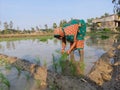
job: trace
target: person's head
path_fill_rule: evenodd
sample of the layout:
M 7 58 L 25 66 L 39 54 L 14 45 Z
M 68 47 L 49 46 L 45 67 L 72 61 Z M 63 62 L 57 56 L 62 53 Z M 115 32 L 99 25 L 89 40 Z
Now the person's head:
M 58 28 L 54 29 L 54 37 L 58 39 L 62 40 L 63 36 L 64 38 L 64 33 L 62 29 L 63 28 Z

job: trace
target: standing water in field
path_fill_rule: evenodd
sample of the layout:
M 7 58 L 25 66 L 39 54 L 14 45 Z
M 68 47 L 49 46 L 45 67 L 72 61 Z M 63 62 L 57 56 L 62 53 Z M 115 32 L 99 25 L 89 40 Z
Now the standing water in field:
M 53 55 L 56 56 L 61 54 L 57 52 L 61 50 L 61 42 L 59 40 L 53 39 L 48 39 L 48 40 L 43 42 L 38 39 L 27 39 L 29 40 L 25 40 L 7 41 L 1 41 L 0 44 L 0 53 L 10 56 L 12 56 L 27 60 L 31 62 L 36 64 L 43 65 L 46 63 L 46 64 L 48 68 L 49 69 L 53 63 Z M 90 70 L 93 65 L 94 62 L 104 53 L 109 50 L 115 41 L 116 40 L 114 35 L 106 38 L 99 36 L 86 36 L 85 40 L 84 57 L 84 65 L 85 63 L 84 74 L 86 75 Z M 18 71 L 14 68 L 12 68 L 11 72 L 7 72 L 7 69 L 6 72 L 2 66 L 0 68 L 1 70 L 7 77 L 10 81 L 11 85 L 12 83 L 11 90 L 20 90 L 18 88 L 22 87 L 25 88 L 25 87 L 27 88 L 31 87 L 31 86 L 34 81 L 35 80 L 29 80 L 29 83 L 27 80 L 29 78 L 29 74 L 25 72 L 23 73 L 19 76 L 17 74 Z M 75 58 L 75 60 L 78 61 L 79 59 L 79 55 L 77 51 L 74 52 Z M 68 50 L 69 46 L 67 43 L 67 48 Z M 26 86 L 26 82 L 28 82 L 27 84 Z M 27 79 L 25 79 L 26 77 Z M 34 86 L 33 87 L 34 89 Z M 13 88 L 14 86 L 14 89 Z

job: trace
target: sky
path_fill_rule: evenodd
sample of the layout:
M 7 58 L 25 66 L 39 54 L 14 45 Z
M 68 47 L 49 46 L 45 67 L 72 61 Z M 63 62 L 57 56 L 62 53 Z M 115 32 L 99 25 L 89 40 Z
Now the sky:
M 59 22 L 64 19 L 65 20 L 69 21 L 71 18 L 76 19 L 84 19 L 85 21 L 90 18 L 100 17 L 106 13 L 113 14 L 113 7 L 112 0 L 0 0 L 0 20 L 2 23 L 2 27 L 4 22 L 8 22 L 8 24 L 11 20 L 13 23 L 14 28 L 18 27 L 21 29 L 31 29 L 31 27 L 35 27 L 38 26 L 41 28 L 45 28 L 45 24 L 46 24 L 51 28 L 53 24 L 53 23 L 57 23 L 58 26 L 59 24 Z

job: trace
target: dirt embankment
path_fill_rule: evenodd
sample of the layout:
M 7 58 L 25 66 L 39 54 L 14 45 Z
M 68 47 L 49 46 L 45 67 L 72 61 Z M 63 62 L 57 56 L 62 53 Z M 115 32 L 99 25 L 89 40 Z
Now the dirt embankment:
M 115 45 L 114 43 L 114 47 L 116 47 L 115 52 L 114 50 L 115 56 L 113 57 L 114 61 L 112 66 L 113 68 L 113 70 L 111 74 L 112 75 L 110 80 L 102 85 L 103 89 L 104 90 L 120 90 L 120 42 L 119 39 Z
M 53 35 L 53 33 L 42 32 L 40 33 L 36 33 L 24 34 L 8 34 L 0 35 L 0 38 L 8 38 L 21 37 L 31 37 L 42 36 L 46 36 Z
M 92 85 L 88 83 L 84 78 L 71 76 L 66 75 L 62 75 L 48 70 L 44 67 L 39 66 L 35 64 L 33 64 L 27 61 L 20 59 L 19 59 L 16 57 L 11 57 L 6 55 L 0 54 L 0 59 L 8 60 L 6 61 L 16 67 L 18 67 L 22 70 L 25 70 L 31 73 L 34 78 L 34 79 L 39 80 L 40 80 L 41 84 L 40 82 L 41 86 L 42 86 L 46 89 L 43 90 L 48 90 L 45 88 L 50 88 L 48 87 L 53 86 L 57 89 L 55 90 L 96 90 L 96 88 L 92 86 L 90 86 Z

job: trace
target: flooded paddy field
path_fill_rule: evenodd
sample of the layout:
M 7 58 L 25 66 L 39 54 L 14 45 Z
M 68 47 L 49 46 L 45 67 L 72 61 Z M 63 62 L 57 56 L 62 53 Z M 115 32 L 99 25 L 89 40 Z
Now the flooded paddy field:
M 56 57 L 60 57 L 60 55 L 61 55 L 59 51 L 61 50 L 61 43 L 60 41 L 53 38 L 45 40 L 41 40 L 37 38 L 33 38 L 35 39 L 31 39 L 13 40 L 7 41 L 6 39 L 4 42 L 4 40 L 0 42 L 0 53 L 3 54 L 10 56 L 16 57 L 27 60 L 32 63 L 37 64 L 43 66 L 45 63 L 48 69 L 52 69 L 53 61 L 53 55 Z M 83 62 L 85 66 L 84 67 L 83 74 L 86 75 L 90 72 L 91 69 L 94 64 L 94 62 L 96 62 L 101 55 L 109 50 L 115 42 L 116 40 L 116 35 L 112 35 L 106 38 L 98 36 L 86 36 L 85 40 L 84 55 L 84 60 Z M 29 73 L 25 71 L 21 71 L 19 75 L 19 69 L 17 69 L 14 67 L 7 65 L 8 66 L 7 70 L 5 66 L 4 67 L 5 62 L 1 60 L 0 68 L 0 72 L 5 75 L 8 80 L 10 83 L 10 90 L 39 90 L 38 86 L 39 82 L 38 82 L 32 78 L 29 77 L 31 77 L 30 73 Z M 74 51 L 75 61 L 79 61 L 79 57 L 78 51 Z M 69 48 L 69 44 L 68 42 L 66 50 Z M 70 59 L 69 55 L 68 58 L 69 59 Z M 5 90 L 7 89 L 2 89 Z M 112 60 L 111 61 L 112 63 Z

